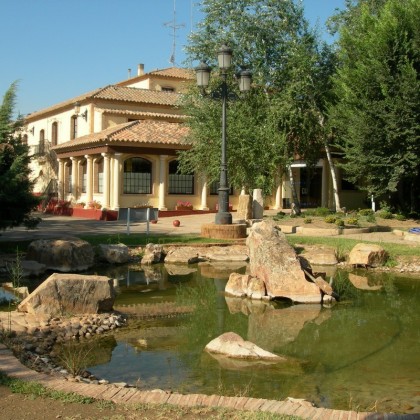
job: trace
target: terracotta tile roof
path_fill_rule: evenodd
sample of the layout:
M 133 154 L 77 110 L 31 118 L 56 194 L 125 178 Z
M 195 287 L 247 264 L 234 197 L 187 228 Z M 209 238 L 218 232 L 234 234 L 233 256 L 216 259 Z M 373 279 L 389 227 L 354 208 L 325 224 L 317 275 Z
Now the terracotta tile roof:
M 59 153 L 96 147 L 107 145 L 146 145 L 150 146 L 157 145 L 178 146 L 188 144 L 183 141 L 188 132 L 188 128 L 182 124 L 151 120 L 140 120 L 122 124 L 108 128 L 100 132 L 84 136 L 52 147 L 53 150 Z
M 172 92 L 157 91 L 153 90 L 142 89 L 131 87 L 119 86 L 111 85 L 113 86 L 108 86 L 92 95 L 92 99 L 103 99 L 107 100 L 131 102 L 173 106 L 177 104 L 180 98 L 180 94 Z
M 163 76 L 167 77 L 183 79 L 191 80 L 195 79 L 195 76 L 193 71 L 189 69 L 174 67 L 169 67 L 171 68 L 161 69 L 157 69 L 148 73 L 148 74 L 153 75 Z
M 105 114 L 122 115 L 141 118 L 147 118 L 164 119 L 185 120 L 187 117 L 184 115 L 168 113 L 152 112 L 137 111 L 133 111 L 122 109 L 101 108 L 97 108 L 94 110 L 101 112 Z

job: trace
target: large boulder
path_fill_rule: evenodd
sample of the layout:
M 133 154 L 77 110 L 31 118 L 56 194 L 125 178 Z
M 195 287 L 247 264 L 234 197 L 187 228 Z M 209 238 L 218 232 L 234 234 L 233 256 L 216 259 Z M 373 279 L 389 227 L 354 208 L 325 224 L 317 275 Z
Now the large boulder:
M 99 261 L 103 261 L 112 264 L 122 264 L 127 263 L 130 259 L 129 248 L 124 244 L 102 244 L 98 245 L 97 250 L 97 257 Z
M 55 239 L 43 239 L 34 241 L 29 244 L 26 256 L 26 260 L 33 260 L 45 265 L 47 269 L 56 271 L 65 272 L 84 271 L 94 265 L 94 251 L 92 247 L 88 242 L 75 238 L 65 239 L 67 240 Z
M 373 244 L 363 243 L 359 243 L 354 246 L 349 255 L 349 264 L 357 266 L 365 266 L 375 267 L 382 266 L 386 261 L 388 257 L 387 253 L 381 246 Z
M 252 197 L 249 195 L 245 194 L 241 194 L 238 199 L 238 208 L 236 214 L 236 218 L 240 220 L 248 220 L 252 218 Z
M 166 264 L 167 263 L 177 264 L 179 263 L 188 264 L 192 264 L 206 260 L 202 257 L 198 253 L 197 248 L 190 247 L 186 247 L 175 247 L 168 249 L 167 253 L 164 260 Z
M 307 281 L 299 260 L 294 249 L 288 243 L 284 234 L 277 229 L 273 221 L 267 220 L 253 225 L 247 239 L 248 253 L 250 260 L 250 275 L 264 281 L 268 296 L 287 298 L 295 302 L 308 303 L 321 303 L 321 293 L 318 287 L 313 283 Z
M 247 252 L 247 247 L 244 245 L 232 245 L 230 246 L 219 246 L 203 247 L 200 253 L 200 256 L 209 261 L 227 261 L 232 262 L 241 261 L 245 261 L 245 262 L 249 260 Z
M 252 343 L 244 340 L 240 336 L 233 332 L 227 332 L 216 338 L 206 345 L 205 350 L 210 353 L 220 354 L 232 358 L 244 359 L 263 360 L 278 362 L 284 361 L 285 358 L 266 351 Z
M 19 304 L 18 310 L 32 314 L 47 314 L 53 317 L 67 315 L 88 314 L 111 311 L 115 300 L 115 292 L 113 286 L 113 280 L 105 276 L 54 273 Z
M 141 262 L 143 264 L 149 264 L 160 263 L 163 259 L 163 249 L 162 245 L 155 244 L 151 243 L 148 243 L 144 249 L 144 253 Z

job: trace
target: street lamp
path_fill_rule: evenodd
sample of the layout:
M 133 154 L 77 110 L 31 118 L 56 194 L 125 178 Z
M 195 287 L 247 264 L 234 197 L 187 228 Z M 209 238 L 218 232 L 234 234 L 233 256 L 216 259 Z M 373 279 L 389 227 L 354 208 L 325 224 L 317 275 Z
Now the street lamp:
M 227 45 L 222 45 L 218 52 L 218 64 L 222 80 L 220 91 L 220 95 L 214 95 L 222 100 L 222 142 L 220 176 L 220 182 L 218 192 L 218 211 L 215 219 L 215 223 L 221 225 L 232 224 L 232 216 L 229 211 L 229 189 L 227 171 L 228 173 L 226 154 L 226 112 L 228 96 L 227 76 L 228 71 L 232 64 L 232 51 Z M 198 88 L 204 90 L 208 87 L 210 78 L 211 68 L 203 60 L 195 70 Z M 243 68 L 239 75 L 239 88 L 241 92 L 250 91 L 252 75 L 250 71 Z

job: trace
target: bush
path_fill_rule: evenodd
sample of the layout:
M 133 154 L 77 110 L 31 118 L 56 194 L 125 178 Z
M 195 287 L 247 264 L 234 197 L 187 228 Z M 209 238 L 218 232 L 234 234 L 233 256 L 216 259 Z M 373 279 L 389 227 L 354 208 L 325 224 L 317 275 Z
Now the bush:
M 312 223 L 312 218 L 306 217 L 304 217 L 303 221 L 305 224 L 309 224 Z
M 385 219 L 392 219 L 393 217 L 392 213 L 388 210 L 382 210 L 377 213 L 377 214 L 380 218 Z
M 396 214 L 395 218 L 400 221 L 405 221 L 406 219 L 406 217 L 402 214 Z
M 344 220 L 343 220 L 339 218 L 337 218 L 334 223 L 339 227 L 344 227 Z
M 337 219 L 340 219 L 336 216 L 334 215 L 329 215 L 324 218 L 324 221 L 327 223 L 331 223 L 331 224 L 335 223 Z
M 357 217 L 349 217 L 346 221 L 348 225 L 352 225 L 357 226 L 359 225 L 359 221 Z
M 365 208 L 367 209 L 360 209 L 358 212 L 359 215 L 362 216 L 369 216 L 374 215 L 374 211 L 371 209 Z
M 323 217 L 331 214 L 332 213 L 328 208 L 320 207 L 319 207 L 314 209 L 308 210 L 305 211 L 305 214 L 309 216 L 314 216 Z

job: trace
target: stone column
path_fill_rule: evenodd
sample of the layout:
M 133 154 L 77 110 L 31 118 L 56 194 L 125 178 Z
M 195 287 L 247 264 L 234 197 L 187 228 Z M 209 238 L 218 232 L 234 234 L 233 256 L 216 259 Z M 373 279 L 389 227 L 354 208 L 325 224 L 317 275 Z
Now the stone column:
M 328 207 L 328 165 L 326 159 L 322 159 L 322 180 L 321 201 L 321 206 L 324 207 Z
M 255 219 L 263 219 L 264 205 L 262 191 L 261 189 L 254 189 L 253 192 L 253 197 L 252 208 L 253 216 L 251 216 Z
M 87 177 L 86 184 L 86 201 L 89 202 L 93 201 L 93 159 L 91 155 L 85 155 L 85 157 L 87 161 L 86 170 L 87 174 L 86 179 Z
M 201 210 L 209 210 L 208 203 L 207 204 L 208 186 L 207 181 L 205 177 L 203 177 L 202 180 L 201 202 Z
M 120 206 L 121 178 L 120 174 L 121 172 L 121 162 L 120 162 L 122 154 L 120 153 L 115 153 L 114 156 L 114 160 L 113 193 L 113 209 L 118 210 Z
M 74 157 L 71 157 L 72 166 L 71 181 L 71 192 L 72 196 L 76 202 L 78 196 L 78 159 Z
M 103 168 L 103 207 L 107 209 L 111 208 L 110 207 L 110 159 L 109 154 L 105 153 L 100 154 L 102 155 L 104 160 Z
M 159 168 L 159 181 L 158 202 L 158 206 L 159 210 L 167 210 L 165 203 L 166 185 L 166 160 L 168 156 L 166 155 L 160 155 Z
M 59 167 L 58 172 L 58 183 L 57 187 L 58 191 L 57 190 L 59 200 L 64 200 L 65 189 L 64 188 L 65 177 L 64 168 L 64 161 L 59 158 L 57 159 Z
M 277 185 L 275 197 L 275 206 L 274 208 L 278 210 L 278 209 L 282 209 L 282 205 L 283 185 L 283 180 L 279 173 L 276 177 L 277 183 Z

